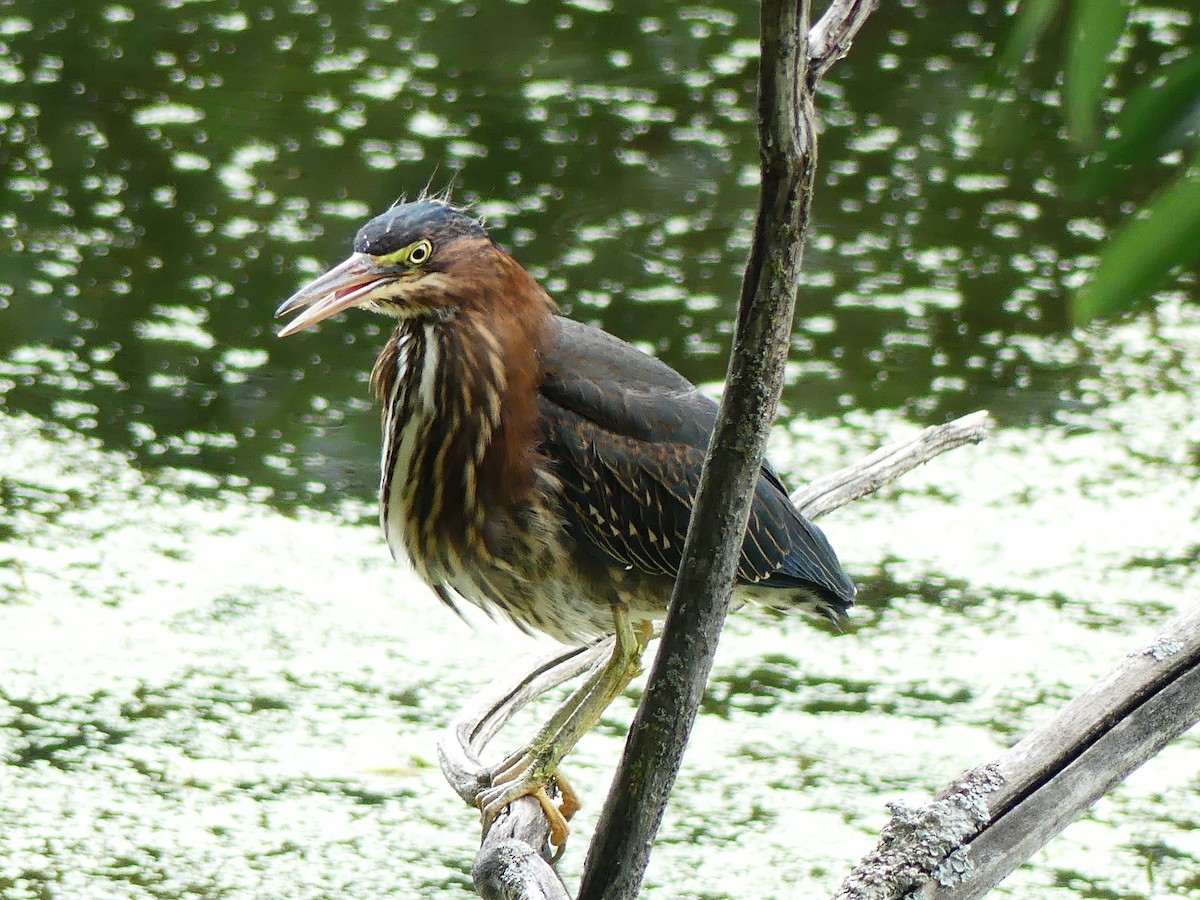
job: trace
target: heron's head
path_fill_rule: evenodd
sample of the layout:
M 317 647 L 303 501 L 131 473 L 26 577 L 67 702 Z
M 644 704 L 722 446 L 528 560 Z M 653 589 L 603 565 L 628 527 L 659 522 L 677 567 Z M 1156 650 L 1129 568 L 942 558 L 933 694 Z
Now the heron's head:
M 304 310 L 281 329 L 280 336 L 295 334 L 345 309 L 356 307 L 401 319 L 450 316 L 459 308 L 489 304 L 511 306 L 524 301 L 523 293 L 543 303 L 548 299 L 523 269 L 492 241 L 479 223 L 457 208 L 440 201 L 426 200 L 401 204 L 370 220 L 356 233 L 351 256 L 300 289 L 275 310 L 277 317 Z

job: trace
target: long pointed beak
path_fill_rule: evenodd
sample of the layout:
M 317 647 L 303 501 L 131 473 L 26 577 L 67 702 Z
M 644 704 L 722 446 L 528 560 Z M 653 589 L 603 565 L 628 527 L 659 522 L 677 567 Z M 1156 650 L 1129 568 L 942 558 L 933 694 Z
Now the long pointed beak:
M 308 307 L 306 311 L 284 326 L 277 336 L 284 337 L 294 334 L 357 304 L 383 283 L 392 280 L 391 276 L 380 273 L 369 255 L 356 252 L 340 264 L 303 287 L 281 304 L 275 312 L 277 318 Z

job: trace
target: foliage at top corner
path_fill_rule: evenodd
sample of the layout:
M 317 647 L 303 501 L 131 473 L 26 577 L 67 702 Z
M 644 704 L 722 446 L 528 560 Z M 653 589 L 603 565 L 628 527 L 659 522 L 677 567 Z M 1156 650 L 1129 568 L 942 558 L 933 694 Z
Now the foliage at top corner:
M 1200 260 L 1200 47 L 1181 47 L 1166 64 L 1135 77 L 1125 103 L 1109 123 L 1101 121 L 1106 84 L 1119 65 L 1119 46 L 1132 14 L 1140 7 L 1138 0 L 1020 0 L 1008 43 L 1000 55 L 1001 71 L 1013 73 L 1065 15 L 1062 61 L 1064 115 L 1069 135 L 1086 162 L 1081 174 L 1080 189 L 1093 196 L 1111 192 L 1134 170 L 1144 170 L 1168 154 L 1177 154 L 1181 164 L 1168 171 L 1153 197 L 1114 233 L 1093 272 L 1072 298 L 1074 318 L 1078 323 L 1123 313 L 1144 305 L 1172 269 Z

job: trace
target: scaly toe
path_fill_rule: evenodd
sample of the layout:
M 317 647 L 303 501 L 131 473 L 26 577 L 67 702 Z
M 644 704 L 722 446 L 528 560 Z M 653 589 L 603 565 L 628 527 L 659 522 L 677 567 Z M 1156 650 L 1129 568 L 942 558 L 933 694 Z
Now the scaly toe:
M 559 794 L 562 802 L 559 810 L 564 820 L 568 821 L 583 807 L 576 792 L 559 771 L 555 770 L 554 778 L 557 784 Z
M 567 821 L 560 809 L 551 799 L 543 786 L 531 794 L 540 804 L 550 825 L 549 841 L 553 847 L 561 848 L 565 845 L 569 832 Z
M 539 802 L 549 822 L 550 828 L 550 843 L 556 847 L 563 847 L 569 834 L 569 828 L 563 813 L 550 798 L 545 789 L 544 783 L 527 775 L 523 775 L 480 792 L 476 797 L 476 805 L 481 809 L 483 834 L 486 835 L 501 812 L 515 800 L 525 796 L 531 796 Z
M 516 754 L 501 762 L 493 771 L 491 780 L 493 787 L 511 782 L 518 779 L 532 767 L 534 761 L 528 754 Z
M 524 786 L 518 783 L 508 782 L 495 785 L 477 794 L 475 802 L 481 811 L 482 819 L 482 829 L 485 836 L 488 832 L 501 812 L 517 798 L 533 793 L 537 787 L 529 786 Z

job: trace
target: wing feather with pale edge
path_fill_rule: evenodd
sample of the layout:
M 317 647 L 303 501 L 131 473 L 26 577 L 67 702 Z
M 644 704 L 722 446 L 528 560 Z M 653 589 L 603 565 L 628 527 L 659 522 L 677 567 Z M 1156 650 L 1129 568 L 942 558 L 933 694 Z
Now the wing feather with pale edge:
M 543 350 L 544 377 L 539 402 L 543 425 L 543 449 L 555 462 L 563 484 L 568 524 L 574 537 L 608 563 L 672 577 L 677 573 L 687 526 L 717 406 L 671 368 L 600 330 L 559 318 L 555 334 Z M 855 592 L 822 531 L 795 511 L 777 475 L 764 465 L 758 484 L 738 569 L 739 581 L 770 587 L 808 588 L 841 606 L 848 606 Z

